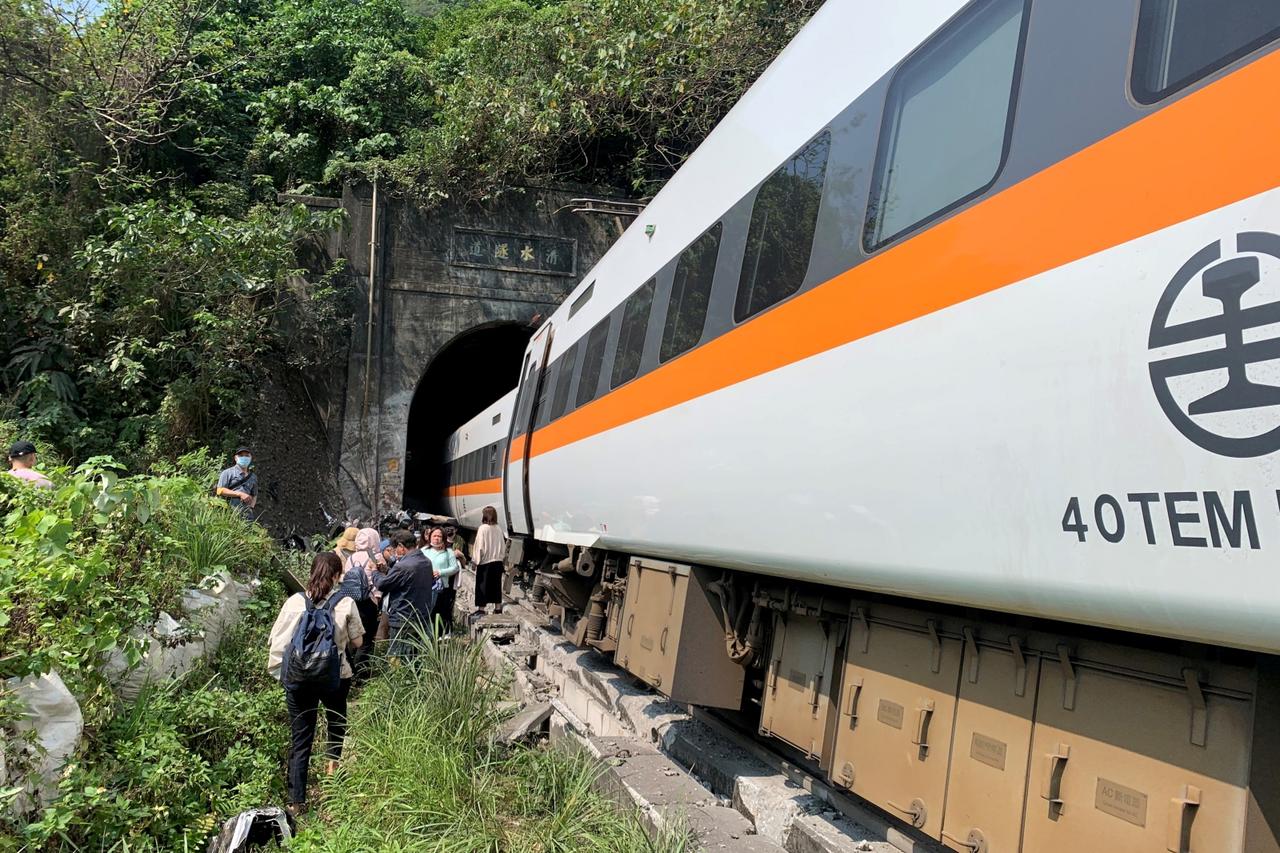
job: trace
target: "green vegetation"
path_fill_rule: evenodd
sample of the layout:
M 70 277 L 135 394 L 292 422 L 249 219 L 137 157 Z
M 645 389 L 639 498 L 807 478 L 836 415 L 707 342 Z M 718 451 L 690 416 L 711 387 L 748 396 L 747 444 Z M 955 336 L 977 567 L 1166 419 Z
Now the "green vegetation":
M 283 593 L 278 584 L 265 585 L 249 603 L 250 615 L 225 638 L 216 655 L 179 679 L 146 688 L 134 702 L 120 704 L 88 738 L 83 753 L 70 766 L 60 784 L 61 798 L 25 826 L 15 827 L 15 834 L 33 849 L 72 850 L 90 846 L 107 850 L 199 850 L 227 817 L 246 809 L 284 801 L 282 762 L 288 743 L 288 721 L 280 686 L 265 673 L 265 641 Z
M 348 308 L 310 240 L 339 221 L 276 203 L 278 191 L 337 193 L 345 180 L 379 179 L 387 190 L 430 200 L 488 198 L 523 183 L 576 182 L 639 195 L 651 194 L 666 180 L 821 2 L 817 0 L 417 0 L 407 7 L 398 0 L 113 0 L 90 16 L 67 0 L 0 0 L 0 413 L 77 462 L 107 452 L 133 468 L 236 439 L 229 434 L 251 410 L 255 389 L 273 369 L 321 363 L 341 349 Z
M 282 802 L 288 726 L 281 689 L 264 671 L 267 636 L 285 592 L 273 576 L 284 560 L 258 527 L 246 523 L 207 493 L 213 465 L 206 454 L 194 454 L 151 475 L 124 477 L 108 458 L 51 471 L 56 488 L 41 491 L 0 475 L 0 676 L 9 678 L 56 669 L 79 700 L 85 722 L 85 740 L 64 771 L 55 804 L 17 818 L 0 811 L 0 851 L 101 849 L 114 851 L 200 849 L 225 818 L 250 807 Z M 597 770 L 589 761 L 542 748 L 505 747 L 493 738 L 504 717 L 504 685 L 485 668 L 479 647 L 455 643 L 429 644 L 413 664 L 387 666 L 354 701 L 346 755 L 304 824 L 300 850 L 583 851 L 683 851 L 683 836 L 649 841 L 635 817 L 623 815 L 592 786 Z M 257 579 L 258 588 L 215 653 L 175 680 L 150 683 L 135 700 L 119 699 L 103 667 L 114 648 L 137 661 L 146 640 L 136 629 L 151 624 L 160 610 L 182 618 L 182 593 L 210 574 L 229 569 Z M 0 727 L 10 771 L 21 771 L 13 703 L 0 685 Z
M 287 722 L 280 688 L 265 673 L 263 648 L 284 591 L 271 577 L 274 548 L 260 528 L 246 523 L 209 495 L 210 460 L 199 453 L 156 475 L 123 477 L 110 459 L 92 459 L 75 470 L 54 469 L 55 490 L 39 490 L 0 475 L 0 677 L 9 678 L 56 670 L 80 702 L 86 739 L 59 782 L 61 798 L 51 806 L 20 819 L 0 818 L 0 850 L 25 846 L 30 849 L 175 849 L 199 847 L 215 824 L 236 811 L 280 799 Z M 133 702 L 116 698 L 103 666 L 114 648 L 136 662 L 146 640 L 137 629 L 152 623 L 160 610 L 182 618 L 182 593 L 213 573 L 227 570 L 265 576 L 253 597 L 242 605 L 243 620 L 225 637 L 216 654 L 176 681 L 152 684 Z M 10 772 L 21 771 L 12 700 L 0 701 L 0 720 Z
M 263 530 L 246 524 L 223 505 L 213 503 L 208 484 L 213 465 L 205 454 L 194 454 L 164 475 L 121 477 L 119 466 L 107 457 L 91 459 L 73 471 L 52 470 L 56 489 L 36 490 L 11 477 L 0 477 L 0 512 L 4 512 L 0 546 L 0 677 L 22 676 L 56 667 L 79 696 L 94 696 L 101 677 L 96 668 L 97 656 L 118 647 L 135 660 L 142 650 L 133 630 L 151 622 L 160 610 L 182 615 L 182 592 L 216 571 L 233 570 L 255 574 L 268 567 L 274 549 Z
M 593 853 L 630 853 L 634 851 L 677 853 L 689 848 L 682 834 L 650 841 L 635 816 L 623 814 L 592 786 L 599 770 L 586 759 L 543 748 L 501 746 L 493 737 L 504 716 L 500 702 L 505 690 L 484 664 L 479 646 L 445 642 L 426 646 L 413 665 L 390 667 L 371 682 L 353 705 L 346 751 L 337 773 L 325 782 L 318 812 L 308 819 L 294 850 L 340 852 L 429 850 L 444 853 Z

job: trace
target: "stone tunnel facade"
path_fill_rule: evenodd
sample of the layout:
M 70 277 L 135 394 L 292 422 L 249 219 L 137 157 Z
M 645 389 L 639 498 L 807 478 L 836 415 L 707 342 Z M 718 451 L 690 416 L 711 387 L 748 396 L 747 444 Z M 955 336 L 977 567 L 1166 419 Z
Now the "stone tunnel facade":
M 444 437 L 516 384 L 522 350 L 540 318 L 555 308 L 630 223 L 624 215 L 574 212 L 581 192 L 529 187 L 485 205 L 445 204 L 428 210 L 365 185 L 347 187 L 340 202 L 348 214 L 347 227 L 331 241 L 330 252 L 346 260 L 344 272 L 354 296 L 344 400 L 333 408 L 329 432 L 337 438 L 337 480 L 348 516 L 367 518 L 405 506 L 432 510 Z M 308 199 L 308 204 L 337 205 L 337 200 Z

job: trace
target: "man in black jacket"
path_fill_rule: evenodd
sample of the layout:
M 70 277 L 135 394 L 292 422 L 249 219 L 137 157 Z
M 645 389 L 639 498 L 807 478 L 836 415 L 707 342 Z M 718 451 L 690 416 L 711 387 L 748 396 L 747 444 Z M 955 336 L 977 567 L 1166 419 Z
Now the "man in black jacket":
M 415 537 L 410 531 L 402 529 L 393 532 L 389 538 L 396 558 L 394 565 L 386 574 L 376 573 L 373 585 L 383 593 L 387 614 L 390 640 L 389 656 L 403 658 L 411 655 L 419 638 L 426 636 L 435 599 L 433 569 L 431 561 L 420 551 Z

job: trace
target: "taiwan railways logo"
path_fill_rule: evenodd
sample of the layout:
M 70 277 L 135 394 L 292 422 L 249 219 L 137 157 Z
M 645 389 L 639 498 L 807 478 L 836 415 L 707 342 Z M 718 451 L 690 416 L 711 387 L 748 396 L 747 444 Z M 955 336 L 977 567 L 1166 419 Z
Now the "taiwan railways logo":
M 1182 434 L 1202 448 L 1221 455 L 1243 458 L 1260 456 L 1280 450 L 1280 387 L 1265 380 L 1280 381 L 1280 286 L 1280 235 L 1263 232 L 1247 232 L 1236 235 L 1234 255 L 1224 258 L 1221 242 L 1215 242 L 1198 251 L 1171 279 L 1156 308 L 1148 342 L 1154 358 L 1148 367 L 1156 396 L 1166 416 Z

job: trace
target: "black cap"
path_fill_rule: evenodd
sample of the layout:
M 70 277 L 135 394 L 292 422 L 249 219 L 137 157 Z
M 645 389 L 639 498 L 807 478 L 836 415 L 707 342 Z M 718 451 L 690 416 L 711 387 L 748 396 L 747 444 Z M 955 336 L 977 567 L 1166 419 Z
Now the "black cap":
M 38 449 L 29 441 L 21 440 L 16 442 L 9 448 L 8 455 L 10 459 L 17 458 L 31 454 L 36 453 Z
M 234 455 L 238 456 L 243 453 L 247 453 L 252 455 L 252 449 L 246 446 L 241 446 L 235 450 Z

